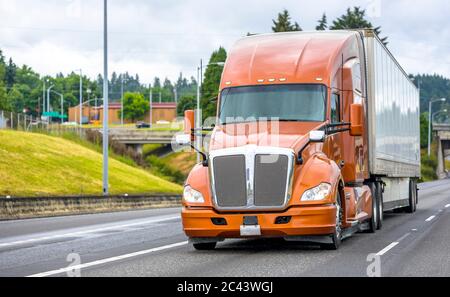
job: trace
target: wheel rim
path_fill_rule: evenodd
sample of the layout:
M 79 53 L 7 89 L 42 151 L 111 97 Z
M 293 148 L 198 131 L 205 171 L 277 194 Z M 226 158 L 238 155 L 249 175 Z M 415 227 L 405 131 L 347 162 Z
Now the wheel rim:
M 341 237 L 342 229 L 341 225 L 342 217 L 342 209 L 340 203 L 340 195 L 337 196 L 336 205 L 336 235 L 339 240 Z

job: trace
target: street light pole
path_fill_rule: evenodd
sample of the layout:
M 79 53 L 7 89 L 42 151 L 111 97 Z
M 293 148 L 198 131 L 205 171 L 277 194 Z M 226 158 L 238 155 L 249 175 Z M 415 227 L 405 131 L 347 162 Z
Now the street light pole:
M 61 123 L 64 123 L 64 95 L 58 92 L 54 91 L 51 91 L 55 94 L 59 96 L 60 96 L 61 102 L 60 100 L 61 108 Z
M 52 89 L 55 86 L 53 85 L 51 86 L 47 89 L 47 112 L 50 112 L 51 111 L 50 104 L 50 93 Z M 48 116 L 48 121 L 47 121 L 48 123 L 51 118 L 51 117 Z
M 223 67 L 224 65 L 225 67 L 225 62 L 214 62 L 204 66 L 203 64 L 203 60 L 201 58 L 200 63 L 200 67 L 197 68 L 197 108 L 195 124 L 195 129 L 200 129 L 201 127 L 202 116 L 200 108 L 201 94 L 201 89 L 203 81 L 203 69 L 206 67 L 214 65 Z M 197 138 L 196 144 L 197 148 L 201 150 L 202 141 L 201 137 L 196 136 L 196 140 Z M 197 156 L 197 163 L 200 163 L 201 157 L 200 153 L 198 153 Z M 195 132 L 200 132 L 198 135 L 202 135 L 200 130 Z
M 195 124 L 194 131 L 196 135 L 197 133 L 197 129 L 199 129 L 201 125 L 201 119 L 200 121 L 201 113 L 200 107 L 201 93 L 201 71 L 203 67 L 203 61 L 201 58 L 200 63 L 200 67 L 197 68 L 197 107 L 195 119 Z M 196 138 L 196 148 L 201 149 L 200 147 L 201 143 L 201 139 L 198 135 Z M 200 163 L 201 156 L 200 153 L 197 153 L 197 163 Z M 199 133 L 198 133 L 199 136 L 201 134 Z
M 429 115 L 428 132 L 428 156 L 431 156 L 431 134 L 432 110 L 432 103 L 437 102 L 443 102 L 447 100 L 444 98 L 439 98 L 441 99 L 430 100 L 429 105 Z
M 124 82 L 123 75 L 122 73 L 121 82 L 121 124 L 123 127 L 124 123 Z
M 153 109 L 153 90 L 151 84 L 150 85 L 150 93 L 149 97 L 150 105 L 150 110 L 149 119 L 150 123 L 149 123 L 152 128 L 153 121 L 153 117 L 152 115 Z
M 108 116 L 109 112 L 108 75 L 108 25 L 107 0 L 104 0 L 104 69 L 103 92 L 104 103 L 103 114 L 104 112 L 103 119 L 103 195 L 107 196 L 109 193 L 109 171 L 108 173 L 109 165 L 109 135 L 108 126 L 109 122 Z
M 46 104 L 45 103 L 45 98 L 46 82 L 44 78 L 43 83 L 43 98 L 42 96 L 43 105 L 41 114 L 41 118 L 43 114 L 46 110 L 45 109 Z

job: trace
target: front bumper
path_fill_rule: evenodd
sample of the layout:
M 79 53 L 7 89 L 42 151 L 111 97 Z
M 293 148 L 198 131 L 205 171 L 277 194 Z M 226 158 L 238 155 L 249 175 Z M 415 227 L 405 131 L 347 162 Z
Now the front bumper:
M 335 233 L 336 219 L 336 205 L 324 205 L 322 206 L 304 206 L 292 207 L 285 212 L 275 213 L 251 213 L 241 214 L 218 213 L 212 209 L 202 209 L 188 208 L 184 207 L 182 211 L 182 219 L 184 230 L 187 236 L 191 238 L 243 238 L 240 233 L 240 228 L 243 224 L 244 216 L 257 216 L 259 224 L 261 228 L 261 237 L 278 237 L 320 235 L 327 235 Z M 227 225 L 220 226 L 213 224 L 211 218 L 223 218 L 227 220 Z M 291 217 L 290 223 L 285 224 L 274 224 L 277 218 L 286 216 Z

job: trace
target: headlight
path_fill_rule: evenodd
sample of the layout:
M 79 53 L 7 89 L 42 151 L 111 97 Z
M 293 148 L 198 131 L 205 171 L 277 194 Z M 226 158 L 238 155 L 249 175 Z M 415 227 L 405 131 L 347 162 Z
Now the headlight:
M 203 195 L 199 192 L 193 189 L 189 186 L 186 186 L 184 190 L 183 197 L 184 201 L 188 203 L 204 203 L 205 201 Z
M 316 201 L 325 200 L 330 193 L 331 191 L 331 185 L 327 183 L 323 183 L 318 186 L 312 189 L 306 191 L 303 195 L 301 199 L 301 201 Z

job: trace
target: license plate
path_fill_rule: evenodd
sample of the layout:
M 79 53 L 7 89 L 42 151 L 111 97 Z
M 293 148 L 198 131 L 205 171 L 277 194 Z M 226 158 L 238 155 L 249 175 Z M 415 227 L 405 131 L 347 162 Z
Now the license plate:
M 258 225 L 242 225 L 240 229 L 240 235 L 244 237 L 257 236 L 261 236 L 261 227 Z

